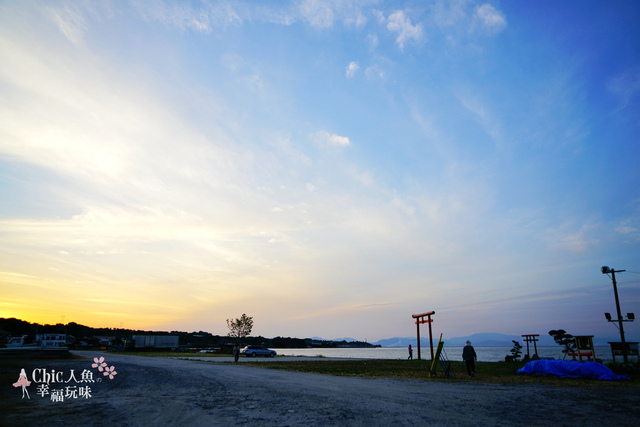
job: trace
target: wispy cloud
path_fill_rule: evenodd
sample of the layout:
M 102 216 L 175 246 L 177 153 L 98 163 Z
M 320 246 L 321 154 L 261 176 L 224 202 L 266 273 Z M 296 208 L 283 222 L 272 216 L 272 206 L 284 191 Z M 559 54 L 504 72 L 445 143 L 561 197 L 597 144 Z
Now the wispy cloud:
M 331 146 L 346 147 L 352 145 L 348 137 L 337 135 L 339 134 L 332 134 L 328 132 L 324 131 L 319 131 L 312 135 L 312 139 L 319 144 Z
M 313 26 L 321 28 L 324 28 L 332 26 L 335 20 L 334 7 L 332 3 L 320 0 L 304 0 L 299 3 L 299 8 L 302 15 Z
M 368 78 L 373 79 L 381 79 L 385 78 L 386 75 L 384 71 L 376 64 L 369 66 L 365 69 L 365 74 Z
M 499 11 L 493 6 L 490 4 L 486 3 L 475 7 L 474 18 L 485 30 L 495 34 L 496 33 L 502 31 L 507 25 L 506 19 L 503 13 Z
M 211 31 L 215 25 L 241 24 L 243 20 L 231 4 L 223 3 L 201 3 L 198 7 L 194 7 L 190 4 L 178 2 L 170 2 L 158 1 L 154 2 L 138 1 L 134 1 L 133 3 L 139 14 L 146 20 L 157 21 L 169 26 L 175 27 L 184 30 L 189 30 L 206 33 Z
M 376 4 L 375 0 L 368 0 L 351 2 L 347 2 L 336 0 L 300 0 L 298 1 L 293 1 L 302 18 L 315 28 L 328 28 L 333 26 L 336 22 L 340 22 L 348 27 L 361 28 L 365 26 L 367 22 L 367 9 L 370 4 Z
M 65 37 L 75 44 L 79 44 L 87 30 L 87 24 L 85 16 L 85 12 L 79 3 L 67 2 L 62 2 L 57 8 L 51 5 L 46 9 L 49 13 L 49 15 L 58 27 Z
M 620 99 L 620 105 L 619 109 L 625 108 L 632 100 L 640 95 L 640 65 L 638 65 L 627 69 L 620 73 L 610 78 L 607 83 L 607 87 L 609 91 Z
M 346 69 L 346 76 L 347 78 L 351 78 L 355 75 L 359 68 L 358 63 L 354 61 L 350 62 Z
M 404 11 L 398 10 L 389 15 L 387 21 L 387 29 L 392 32 L 397 34 L 396 42 L 402 51 L 406 43 L 411 41 L 416 42 L 420 42 L 423 38 L 422 24 L 412 24 L 410 18 L 406 16 Z
M 442 30 L 445 34 L 449 43 L 456 45 L 462 41 L 472 39 L 475 44 L 475 39 L 480 36 L 494 36 L 500 33 L 507 25 L 507 19 L 504 13 L 489 3 L 484 3 L 480 4 L 476 1 L 460 0 L 447 1 L 441 0 L 435 2 L 430 8 L 428 16 L 429 21 Z

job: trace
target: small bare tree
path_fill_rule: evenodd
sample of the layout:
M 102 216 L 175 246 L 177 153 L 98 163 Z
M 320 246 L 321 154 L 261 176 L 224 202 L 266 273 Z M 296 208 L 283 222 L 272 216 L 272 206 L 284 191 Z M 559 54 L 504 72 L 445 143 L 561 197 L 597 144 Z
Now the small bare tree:
M 229 331 L 228 336 L 235 338 L 238 342 L 250 335 L 253 325 L 253 317 L 247 316 L 246 314 L 242 314 L 240 318 L 226 320 Z

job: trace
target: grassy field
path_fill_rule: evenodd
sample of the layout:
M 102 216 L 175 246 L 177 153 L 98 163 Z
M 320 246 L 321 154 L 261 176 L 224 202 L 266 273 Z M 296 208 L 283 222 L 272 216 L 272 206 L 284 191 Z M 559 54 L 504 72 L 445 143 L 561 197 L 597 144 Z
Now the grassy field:
M 429 361 L 385 360 L 335 360 L 309 361 L 301 360 L 299 361 L 273 362 L 264 362 L 254 366 L 258 367 L 328 375 L 351 376 L 378 378 L 418 379 L 428 381 L 464 382 L 469 381 L 487 383 L 522 384 L 541 383 L 562 386 L 598 386 L 607 385 L 619 387 L 640 386 L 639 375 L 631 373 L 631 380 L 619 381 L 601 381 L 593 379 L 575 379 L 537 376 L 517 374 L 517 370 L 525 365 L 521 362 L 476 362 L 476 375 L 473 379 L 467 376 L 464 362 L 451 362 L 452 378 L 445 378 L 442 368 L 438 366 L 435 377 L 430 378 L 428 373 L 430 365 Z M 632 371 L 638 371 L 636 366 Z
M 526 364 L 522 362 L 476 362 L 476 375 L 473 379 L 467 376 L 464 362 L 454 361 L 450 362 L 452 378 L 445 378 L 442 367 L 438 365 L 435 377 L 429 377 L 430 361 L 420 360 L 341 360 L 309 360 L 303 357 L 298 360 L 286 361 L 264 361 L 258 364 L 250 364 L 246 366 L 330 375 L 381 378 L 416 379 L 430 381 L 498 383 L 507 384 L 544 384 L 562 386 L 600 386 L 607 385 L 617 387 L 640 387 L 640 362 L 630 366 L 618 364 L 607 365 L 617 374 L 628 374 L 632 379 L 621 381 L 603 381 L 585 378 L 577 379 L 527 375 L 518 374 L 515 372 Z M 193 356 L 214 358 L 219 357 L 230 357 L 230 354 L 164 351 L 135 351 L 118 352 L 112 353 L 125 355 L 155 357 L 184 357 Z

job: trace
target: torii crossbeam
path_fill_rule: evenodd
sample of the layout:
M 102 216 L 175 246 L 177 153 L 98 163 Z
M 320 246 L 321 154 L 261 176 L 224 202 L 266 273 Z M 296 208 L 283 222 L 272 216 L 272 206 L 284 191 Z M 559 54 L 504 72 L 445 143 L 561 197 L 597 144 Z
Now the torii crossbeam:
M 429 327 L 429 333 L 431 356 L 431 360 L 435 359 L 434 358 L 433 344 L 431 323 L 432 321 L 431 316 L 435 314 L 435 311 L 419 314 L 413 314 L 412 318 L 416 319 L 415 323 L 417 327 L 417 338 L 418 356 L 418 360 L 421 360 L 421 355 L 420 332 L 420 324 L 428 323 Z M 427 318 L 425 321 L 425 316 Z

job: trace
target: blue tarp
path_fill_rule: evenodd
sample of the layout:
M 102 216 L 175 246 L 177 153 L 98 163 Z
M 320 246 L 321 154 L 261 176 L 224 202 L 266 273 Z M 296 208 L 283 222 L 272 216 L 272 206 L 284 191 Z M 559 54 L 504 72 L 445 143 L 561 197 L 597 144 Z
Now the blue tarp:
M 626 375 L 620 375 L 614 374 L 607 366 L 594 362 L 588 362 L 567 361 L 548 359 L 543 359 L 529 362 L 525 366 L 516 372 L 522 374 L 549 375 L 571 378 L 592 378 L 602 380 L 614 380 L 631 379 Z

